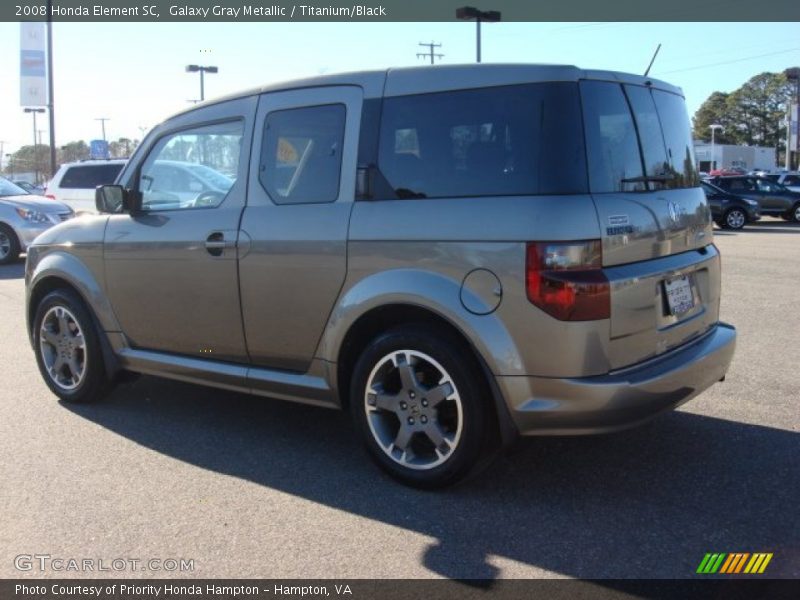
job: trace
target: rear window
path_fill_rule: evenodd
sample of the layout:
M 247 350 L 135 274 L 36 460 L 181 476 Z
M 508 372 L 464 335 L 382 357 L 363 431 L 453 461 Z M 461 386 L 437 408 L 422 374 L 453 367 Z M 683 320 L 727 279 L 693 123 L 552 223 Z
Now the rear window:
M 93 189 L 100 185 L 112 184 L 123 167 L 123 164 L 105 164 L 103 165 L 88 165 L 71 167 L 67 169 L 60 183 L 59 187 L 64 188 L 88 188 Z
M 671 93 L 646 87 L 598 81 L 585 81 L 580 84 L 586 134 L 586 143 L 589 160 L 590 189 L 594 193 L 625 192 L 692 187 L 699 184 L 688 117 L 683 98 Z
M 397 198 L 425 198 L 586 193 L 587 181 L 578 90 L 575 83 L 548 83 L 508 86 L 388 98 L 384 102 L 378 156 L 379 169 Z

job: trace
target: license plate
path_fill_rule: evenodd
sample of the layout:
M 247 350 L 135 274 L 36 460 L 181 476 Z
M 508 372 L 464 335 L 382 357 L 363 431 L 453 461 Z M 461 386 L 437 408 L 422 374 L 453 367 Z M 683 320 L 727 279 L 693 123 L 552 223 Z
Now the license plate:
M 694 306 L 694 299 L 691 285 L 690 278 L 688 275 L 664 281 L 665 291 L 670 313 L 674 315 L 679 315 L 691 310 Z

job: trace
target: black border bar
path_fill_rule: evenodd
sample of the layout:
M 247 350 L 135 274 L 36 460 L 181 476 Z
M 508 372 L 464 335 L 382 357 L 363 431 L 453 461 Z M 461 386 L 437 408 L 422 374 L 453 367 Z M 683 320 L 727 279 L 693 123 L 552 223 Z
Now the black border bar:
M 316 22 L 324 21 L 347 22 L 439 22 L 456 21 L 456 9 L 468 5 L 484 11 L 499 11 L 503 22 L 597 21 L 660 22 L 770 22 L 800 21 L 800 2 L 795 0 L 646 0 L 312 0 L 138 0 L 51 0 L 53 22 Z M 3 0 L 0 4 L 0 21 L 47 21 L 48 0 Z

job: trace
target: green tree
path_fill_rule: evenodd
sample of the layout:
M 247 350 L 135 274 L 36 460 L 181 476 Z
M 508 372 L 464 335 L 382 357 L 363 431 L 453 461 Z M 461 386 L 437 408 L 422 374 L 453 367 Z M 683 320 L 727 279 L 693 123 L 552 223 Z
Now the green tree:
M 13 154 L 8 156 L 9 160 L 5 171 L 10 174 L 32 172 L 38 173 L 40 182 L 49 176 L 50 167 L 49 154 L 49 145 L 27 145 L 22 147 Z
M 782 73 L 777 74 L 764 72 L 753 77 L 730 95 L 728 100 L 731 121 L 735 131 L 734 136 L 737 141 L 743 144 L 778 147 L 785 139 L 785 117 L 787 109 L 787 102 L 791 96 L 792 87 Z
M 122 137 L 115 141 L 110 142 L 109 147 L 109 152 L 112 158 L 129 158 L 136 146 L 135 142 L 131 139 Z
M 83 140 L 70 142 L 59 149 L 57 162 L 60 164 L 68 162 L 73 162 L 90 158 L 90 148 Z
M 724 144 L 733 143 L 733 130 L 728 101 L 731 94 L 715 91 L 709 97 L 698 109 L 693 118 L 693 137 L 710 143 L 711 137 L 711 124 L 723 125 L 724 131 L 718 129 L 715 134 L 715 141 Z
M 777 148 L 776 161 L 785 149 L 786 126 L 785 119 L 788 104 L 793 92 L 792 86 L 782 73 L 771 73 L 765 72 L 754 76 L 736 90 L 730 93 L 715 91 L 700 107 L 693 117 L 693 136 L 707 142 L 711 139 L 710 125 L 716 123 L 724 126 L 724 131 L 717 130 L 714 140 L 719 143 L 755 145 Z

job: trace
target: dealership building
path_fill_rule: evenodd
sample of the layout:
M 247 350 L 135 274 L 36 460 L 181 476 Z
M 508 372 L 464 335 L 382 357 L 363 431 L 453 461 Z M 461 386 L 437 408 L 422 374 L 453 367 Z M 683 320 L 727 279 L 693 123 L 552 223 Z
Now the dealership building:
M 712 144 L 695 139 L 694 146 L 695 157 L 699 171 L 708 172 L 715 169 L 738 167 L 747 170 L 763 169 L 772 171 L 776 169 L 776 148 L 766 147 L 738 145 Z

